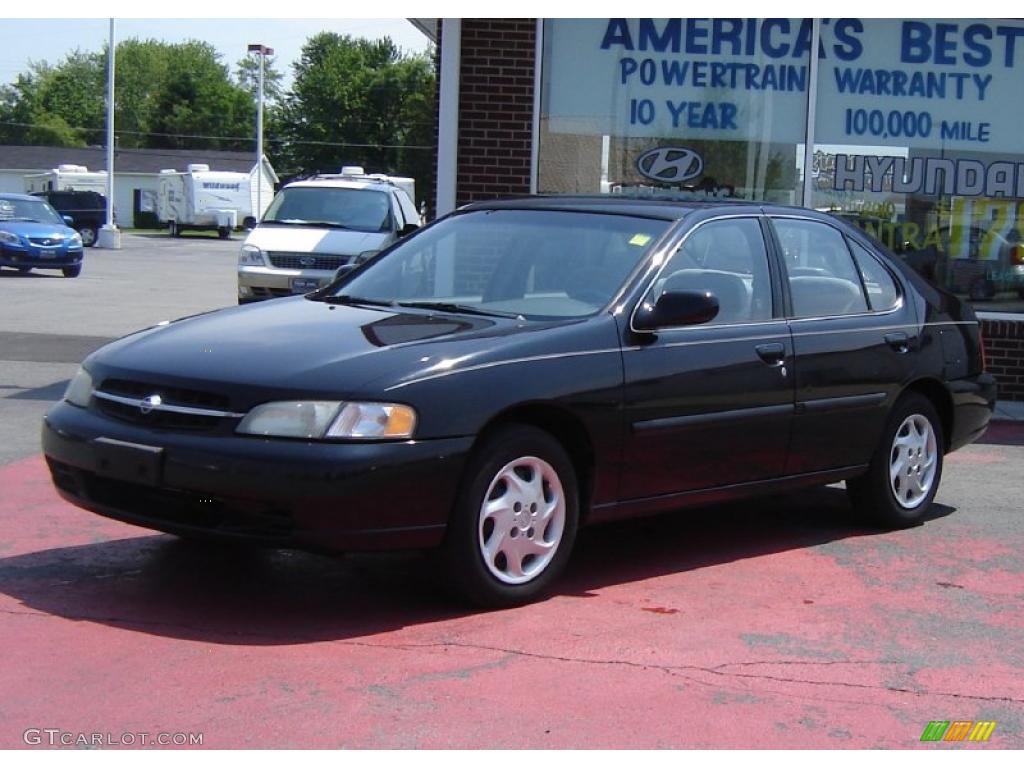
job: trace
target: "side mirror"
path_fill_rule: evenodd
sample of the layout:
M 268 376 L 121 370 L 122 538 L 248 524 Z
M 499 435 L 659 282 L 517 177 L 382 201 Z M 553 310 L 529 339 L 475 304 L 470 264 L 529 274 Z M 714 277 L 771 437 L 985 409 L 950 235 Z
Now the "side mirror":
M 397 233 L 399 238 L 404 237 L 419 229 L 419 225 L 412 223 L 407 223 Z
M 334 274 L 333 280 L 337 280 L 348 274 L 358 266 L 354 262 L 352 263 L 344 264 L 338 267 Z
M 653 304 L 645 301 L 637 311 L 633 322 L 635 330 L 644 331 L 653 331 L 662 328 L 687 326 L 705 323 L 716 317 L 719 311 L 719 302 L 716 296 L 710 291 L 685 290 L 687 291 L 664 291 Z
M 68 226 L 72 226 L 74 222 L 74 220 L 72 216 L 67 215 L 63 215 L 62 218 L 66 225 Z

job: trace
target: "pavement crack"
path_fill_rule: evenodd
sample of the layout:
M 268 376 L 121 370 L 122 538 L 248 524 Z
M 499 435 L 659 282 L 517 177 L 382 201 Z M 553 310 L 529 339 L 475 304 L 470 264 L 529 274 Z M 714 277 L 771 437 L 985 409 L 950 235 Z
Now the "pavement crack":
M 976 701 L 1024 704 L 1024 699 L 1007 696 L 987 696 L 943 691 L 917 690 L 906 687 L 838 681 L 826 681 L 766 674 L 728 671 L 724 667 L 760 664 L 822 665 L 847 664 L 896 664 L 901 662 L 893 660 L 874 661 L 783 661 L 729 662 L 711 667 L 696 665 L 673 665 L 639 662 L 617 659 L 591 659 L 547 654 L 489 645 L 449 641 L 436 643 L 408 644 L 385 644 L 356 641 L 340 641 L 346 644 L 398 650 L 418 650 L 427 648 L 448 647 L 499 652 L 522 657 L 549 661 L 604 666 L 616 666 L 647 670 L 654 670 L 693 681 L 685 672 L 699 672 L 726 679 L 743 679 L 762 680 L 782 683 L 881 691 L 924 697 L 942 697 Z

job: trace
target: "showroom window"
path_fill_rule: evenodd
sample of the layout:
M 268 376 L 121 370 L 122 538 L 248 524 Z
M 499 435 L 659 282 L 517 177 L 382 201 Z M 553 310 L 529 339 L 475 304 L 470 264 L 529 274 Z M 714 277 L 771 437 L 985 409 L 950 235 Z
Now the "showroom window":
M 636 195 L 669 189 L 682 198 L 737 197 L 797 204 L 800 187 L 810 71 L 811 19 L 554 19 L 544 21 L 540 127 L 537 185 L 539 192 L 619 193 Z
M 668 194 L 685 199 L 730 197 L 802 205 L 835 213 L 885 244 L 935 284 L 973 301 L 979 310 L 1024 312 L 1024 61 L 1024 21 L 991 19 L 553 19 L 544 21 L 536 174 L 537 191 L 553 193 Z M 815 73 L 809 56 L 815 33 L 820 37 Z M 813 153 L 805 152 L 809 122 L 813 131 Z

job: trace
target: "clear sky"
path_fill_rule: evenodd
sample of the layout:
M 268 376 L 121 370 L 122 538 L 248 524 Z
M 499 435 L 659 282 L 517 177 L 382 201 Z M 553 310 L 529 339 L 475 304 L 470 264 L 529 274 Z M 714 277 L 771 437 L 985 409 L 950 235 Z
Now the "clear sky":
M 234 73 L 236 62 L 245 57 L 248 43 L 261 43 L 275 49 L 276 68 L 290 81 L 291 64 L 297 59 L 306 40 L 317 32 L 328 31 L 370 38 L 388 36 L 401 48 L 409 53 L 426 51 L 428 39 L 405 18 L 377 19 L 271 19 L 267 18 L 221 19 L 210 18 L 174 19 L 155 19 L 119 19 L 115 21 L 115 34 L 118 39 L 133 37 L 171 42 L 200 39 L 213 45 Z M 0 83 L 9 83 L 28 68 L 29 61 L 46 61 L 54 65 L 77 47 L 85 51 L 99 51 L 106 42 L 109 31 L 109 19 L 16 19 L 0 18 Z M 286 8 L 279 3 L 278 10 Z

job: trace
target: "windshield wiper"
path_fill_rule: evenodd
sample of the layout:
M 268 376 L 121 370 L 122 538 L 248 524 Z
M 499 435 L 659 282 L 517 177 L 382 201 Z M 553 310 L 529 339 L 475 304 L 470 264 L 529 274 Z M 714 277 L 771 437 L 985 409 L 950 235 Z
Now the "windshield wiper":
M 393 307 L 397 304 L 392 300 L 384 300 L 355 296 L 344 294 L 329 296 L 318 299 L 327 303 L 350 305 L 357 305 L 380 306 Z
M 526 319 L 519 313 L 485 309 L 469 305 L 437 301 L 410 301 L 408 302 L 397 302 L 398 306 L 414 308 L 435 309 L 446 312 L 460 313 L 477 315 L 503 317 L 522 320 Z
M 347 226 L 336 222 L 317 221 L 294 219 L 286 220 L 265 220 L 260 223 L 267 224 L 273 224 L 295 226 L 304 226 L 325 228 L 346 229 L 351 229 Z

